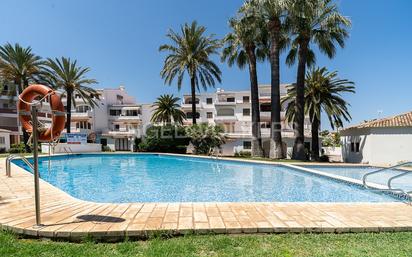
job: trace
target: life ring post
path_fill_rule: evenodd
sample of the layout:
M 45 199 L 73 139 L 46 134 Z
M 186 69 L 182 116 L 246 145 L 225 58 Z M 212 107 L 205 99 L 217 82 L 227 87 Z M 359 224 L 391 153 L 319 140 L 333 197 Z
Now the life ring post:
M 41 225 L 40 202 L 40 193 L 39 180 L 38 159 L 38 133 L 37 129 L 34 129 L 32 130 L 33 150 L 33 158 L 34 162 L 33 167 L 34 180 L 35 198 L 35 206 L 36 226 L 43 226 Z M 37 128 L 38 124 L 38 113 L 37 106 L 32 104 L 31 108 L 31 112 L 33 127 Z

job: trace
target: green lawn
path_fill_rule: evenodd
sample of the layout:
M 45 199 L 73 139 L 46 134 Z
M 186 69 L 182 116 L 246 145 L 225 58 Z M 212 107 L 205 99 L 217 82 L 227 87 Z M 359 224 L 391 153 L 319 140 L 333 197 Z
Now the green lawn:
M 346 256 L 412 256 L 412 233 L 348 234 L 296 234 L 274 235 L 250 235 L 230 236 L 224 235 L 190 236 L 167 239 L 153 239 L 146 241 L 127 242 L 112 244 L 87 242 L 81 244 L 23 239 L 19 239 L 10 233 L 0 232 L 0 256 L 16 256 L 20 257 L 27 256 L 127 256 L 241 256 Z

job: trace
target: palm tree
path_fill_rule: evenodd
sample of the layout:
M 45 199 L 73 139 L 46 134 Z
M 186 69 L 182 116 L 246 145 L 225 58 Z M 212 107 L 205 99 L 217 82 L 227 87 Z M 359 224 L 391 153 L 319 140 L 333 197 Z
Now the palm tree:
M 181 125 L 186 116 L 184 112 L 180 109 L 180 105 L 178 103 L 181 99 L 172 95 L 165 94 L 157 98 L 156 102 L 152 105 L 155 109 L 151 118 L 151 122 L 160 122 L 168 124 L 173 121 Z
M 206 27 L 198 26 L 194 20 L 190 25 L 186 23 L 181 28 L 180 34 L 172 30 L 166 35 L 173 43 L 160 46 L 159 51 L 165 51 L 169 53 L 165 59 L 163 68 L 161 72 L 161 76 L 167 84 L 171 85 L 172 81 L 177 77 L 177 86 L 180 91 L 185 73 L 187 73 L 190 79 L 192 103 L 192 118 L 193 124 L 196 124 L 196 89 L 200 90 L 200 85 L 206 90 L 208 86 L 215 86 L 215 80 L 221 83 L 221 72 L 219 68 L 210 58 L 213 54 L 218 54 L 218 50 L 221 46 L 220 41 L 214 38 L 214 35 L 205 36 Z
M 304 96 L 305 100 L 305 114 L 309 116 L 311 122 L 312 138 L 312 144 L 311 154 L 312 160 L 319 160 L 319 133 L 321 117 L 321 113 L 324 112 L 328 118 L 332 129 L 343 126 L 343 120 L 350 121 L 351 117 L 347 108 L 349 105 L 341 96 L 342 93 L 355 93 L 354 83 L 345 79 L 339 79 L 336 71 L 329 73 L 325 67 L 321 68 L 311 69 L 306 76 L 306 83 Z M 296 98 L 297 91 L 296 87 L 291 87 L 288 92 L 287 96 L 281 101 L 284 103 L 288 103 L 286 115 L 287 119 L 291 122 L 294 120 L 296 112 L 294 99 Z
M 270 150 L 269 157 L 279 159 L 284 158 L 285 154 L 283 148 L 281 130 L 281 114 L 280 91 L 280 53 L 285 47 L 288 39 L 285 30 L 285 25 L 284 23 L 287 16 L 287 0 L 253 0 L 249 2 L 252 7 L 264 21 L 264 25 L 269 33 L 269 58 L 271 70 L 271 122 L 270 145 Z
M 89 104 L 92 107 L 96 106 L 96 100 L 99 96 L 96 90 L 87 86 L 98 82 L 94 79 L 90 79 L 85 76 L 90 70 L 90 68 L 78 66 L 76 60 L 73 61 L 69 58 L 61 57 L 61 59 L 56 58 L 54 59 L 48 58 L 45 64 L 47 73 L 51 83 L 55 88 L 62 89 L 65 91 L 67 101 L 66 105 L 67 109 L 67 115 L 66 132 L 70 134 L 71 122 L 71 111 L 72 103 L 75 107 L 75 96 L 78 95 L 84 102 Z
M 5 81 L 9 81 L 15 83 L 13 87 L 16 91 L 14 95 L 14 92 L 12 97 L 20 94 L 30 83 L 37 82 L 41 76 L 42 72 L 42 64 L 43 62 L 40 56 L 35 55 L 32 51 L 31 47 L 23 47 L 18 44 L 13 45 L 8 43 L 3 46 L 0 46 L 0 74 Z M 28 142 L 29 136 L 27 132 L 23 129 L 23 139 L 25 146 L 26 153 L 31 151 L 30 147 L 27 142 Z
M 265 34 L 259 21 L 253 15 L 248 17 L 234 18 L 229 21 L 229 25 L 232 31 L 225 37 L 223 41 L 226 45 L 222 52 L 222 61 L 227 61 L 230 67 L 236 64 L 240 69 L 244 69 L 247 65 L 249 69 L 251 99 L 252 125 L 252 156 L 262 157 L 264 155 L 263 151 L 261 134 L 260 121 L 259 93 L 258 91 L 257 60 L 263 61 L 266 56 L 264 43 L 265 39 Z
M 298 58 L 295 107 L 296 114 L 294 122 L 295 132 L 295 143 L 293 149 L 293 159 L 305 160 L 304 137 L 304 99 L 306 66 L 312 66 L 315 62 L 315 54 L 311 48 L 311 44 L 318 46 L 319 50 L 330 58 L 334 58 L 336 51 L 336 44 L 343 48 L 345 40 L 348 36 L 348 29 L 351 24 L 350 20 L 339 13 L 337 5 L 330 0 L 291 0 L 288 6 L 288 15 L 286 23 L 290 29 L 291 33 L 294 37 L 290 51 L 287 57 L 287 63 L 292 66 Z

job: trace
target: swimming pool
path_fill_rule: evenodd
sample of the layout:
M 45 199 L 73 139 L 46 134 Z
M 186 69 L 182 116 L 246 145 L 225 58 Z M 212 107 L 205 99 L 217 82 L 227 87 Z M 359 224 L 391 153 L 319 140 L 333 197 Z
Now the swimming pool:
M 324 166 L 304 165 L 305 168 L 313 169 L 335 175 L 361 180 L 366 173 L 381 169 L 377 167 L 365 166 Z M 371 182 L 385 186 L 387 186 L 388 179 L 394 176 L 403 173 L 396 169 L 391 169 L 381 173 L 372 174 L 367 178 L 367 182 Z M 399 188 L 408 191 L 412 191 L 412 171 L 405 176 L 401 178 L 393 180 L 392 184 L 394 188 Z
M 397 199 L 385 194 L 372 192 L 353 185 L 333 180 L 281 165 L 270 165 L 190 157 L 149 154 L 79 154 L 81 155 L 55 156 L 51 158 L 51 169 L 48 170 L 48 157 L 40 158 L 39 169 L 41 178 L 71 195 L 79 199 L 97 202 L 121 203 L 130 202 L 380 202 L 397 201 Z M 18 166 L 25 167 L 24 163 L 19 160 L 13 160 Z

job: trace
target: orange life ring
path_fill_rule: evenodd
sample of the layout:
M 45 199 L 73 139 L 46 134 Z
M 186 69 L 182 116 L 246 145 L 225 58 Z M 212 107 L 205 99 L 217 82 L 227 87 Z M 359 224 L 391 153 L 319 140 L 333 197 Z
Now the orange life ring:
M 35 84 L 27 87 L 20 95 L 20 99 L 18 103 L 18 110 L 20 114 L 20 118 L 23 127 L 27 132 L 31 133 L 33 129 L 31 122 L 30 105 L 27 103 L 30 103 L 38 97 L 42 98 L 48 95 L 51 95 L 48 98 L 50 102 L 50 106 L 53 113 L 52 117 L 52 122 L 51 127 L 46 130 L 39 133 L 39 141 L 52 141 L 60 136 L 65 127 L 65 122 L 64 107 L 59 96 L 49 87 L 39 84 Z

